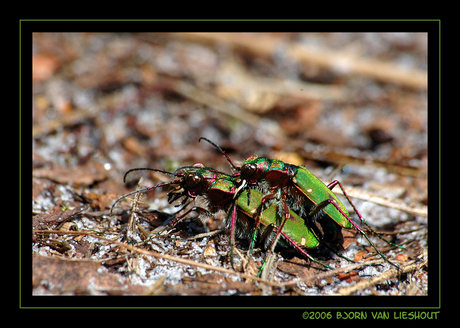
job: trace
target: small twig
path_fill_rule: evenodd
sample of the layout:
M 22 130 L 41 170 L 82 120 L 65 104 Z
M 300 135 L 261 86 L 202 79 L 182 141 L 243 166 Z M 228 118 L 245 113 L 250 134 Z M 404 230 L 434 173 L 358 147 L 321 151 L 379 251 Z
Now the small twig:
M 427 210 L 427 206 L 423 205 L 409 204 L 403 200 L 392 198 L 382 196 L 371 192 L 348 186 L 345 186 L 347 194 L 350 197 L 374 203 L 380 205 L 399 210 L 413 215 L 417 215 L 425 217 L 429 216 L 428 215 Z M 343 192 L 338 188 L 334 189 L 334 193 L 339 194 L 343 194 Z
M 359 155 L 350 155 L 341 151 L 336 148 L 327 146 L 320 149 L 316 149 L 308 151 L 304 149 L 304 141 L 293 141 L 292 146 L 300 156 L 310 159 L 335 163 L 345 165 L 351 165 L 362 166 L 360 165 L 373 166 L 379 168 L 384 168 L 389 172 L 404 176 L 410 176 L 420 178 L 426 178 L 426 173 L 423 169 L 416 167 L 404 165 L 392 164 L 385 161 L 381 161 L 374 158 L 371 158 L 365 154 Z
M 261 283 L 277 286 L 278 284 L 267 281 L 257 277 L 242 273 L 232 270 L 193 261 L 151 251 L 139 248 L 114 240 L 113 240 L 94 234 L 94 232 L 84 231 L 70 231 L 48 230 L 32 230 L 33 233 L 50 234 L 56 233 L 58 234 L 90 235 L 89 236 L 112 243 L 125 248 L 129 250 L 137 252 L 143 254 L 176 262 L 191 266 L 200 267 L 207 270 L 219 272 L 238 276 L 241 278 L 249 279 L 257 281 Z
M 127 228 L 126 232 L 126 236 L 127 240 L 131 240 L 132 233 L 136 232 L 137 223 L 136 216 L 139 210 L 139 202 L 142 195 L 141 193 L 138 193 L 134 195 L 134 197 L 131 209 L 131 214 L 129 219 Z M 143 179 L 142 176 L 138 181 L 136 190 L 142 189 L 140 185 Z
M 280 286 L 287 286 L 294 285 L 301 282 L 304 282 L 312 280 L 319 280 L 332 276 L 336 275 L 338 273 L 343 272 L 350 271 L 354 269 L 362 267 L 367 266 L 375 265 L 383 263 L 385 261 L 382 259 L 377 259 L 379 260 L 365 261 L 367 262 L 358 263 L 332 270 L 319 274 L 310 275 L 294 280 L 281 283 L 277 284 Z
M 364 290 L 381 282 L 391 278 L 399 275 L 417 270 L 426 265 L 427 261 L 427 249 L 424 249 L 420 255 L 414 260 L 400 267 L 400 270 L 395 269 L 393 268 L 385 272 L 380 275 L 368 280 L 360 282 L 350 287 L 340 289 L 339 292 L 340 295 L 350 295 L 360 290 Z
M 273 281 L 275 274 L 277 263 L 278 262 L 275 262 L 276 257 L 276 253 L 272 252 L 268 252 L 268 255 L 266 261 L 265 266 L 261 274 L 261 278 L 268 280 Z
M 248 259 L 247 261 L 246 259 L 236 247 L 234 249 L 235 251 L 241 259 L 242 261 L 242 267 L 245 268 L 247 263 L 248 263 Z
M 165 289 L 164 283 L 166 276 L 167 275 L 163 275 L 143 294 L 146 295 L 157 295 L 162 294 Z
M 206 237 L 210 237 L 223 232 L 225 230 L 220 229 L 218 230 L 216 230 L 208 232 L 195 235 L 191 237 L 187 238 L 187 240 L 194 240 Z
M 98 218 L 104 216 L 109 216 L 110 214 L 110 210 L 93 211 L 92 209 L 88 209 L 90 210 L 82 211 L 81 214 L 83 215 L 90 218 Z M 116 209 L 115 209 L 112 214 L 116 215 L 120 215 L 122 214 L 122 210 Z
M 214 95 L 207 91 L 201 89 L 193 85 L 183 81 L 179 81 L 173 85 L 173 89 L 179 94 L 195 101 L 201 104 L 203 104 L 213 109 L 231 117 L 245 122 L 256 127 L 261 118 L 254 114 L 248 112 L 236 105 L 228 102 Z
M 264 284 L 276 287 L 296 285 L 298 283 L 318 279 L 323 279 L 327 277 L 332 276 L 340 272 L 346 272 L 360 267 L 384 263 L 383 259 L 374 260 L 356 264 L 332 270 L 316 275 L 312 275 L 291 281 L 279 283 L 270 281 L 251 275 L 227 269 L 176 257 L 135 247 L 121 242 L 100 236 L 91 231 L 71 231 L 49 230 L 32 230 L 33 233 L 44 234 L 58 234 L 87 235 L 125 248 L 129 250 L 159 258 L 197 267 L 200 267 L 207 270 L 219 272 L 237 276 L 244 279 L 256 281 Z M 392 269 L 369 281 L 359 283 L 349 288 L 343 289 L 339 291 L 341 295 L 350 295 L 358 290 L 370 287 L 382 281 L 402 273 L 405 273 L 419 269 L 427 263 L 427 253 L 426 248 L 421 255 L 415 260 L 401 267 L 401 270 Z

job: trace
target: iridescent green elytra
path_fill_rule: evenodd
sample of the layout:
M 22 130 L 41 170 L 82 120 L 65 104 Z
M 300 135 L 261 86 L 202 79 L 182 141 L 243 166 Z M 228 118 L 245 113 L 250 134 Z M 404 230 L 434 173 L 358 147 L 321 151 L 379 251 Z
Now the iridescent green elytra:
M 353 208 L 361 221 L 364 224 L 375 234 L 381 239 L 390 245 L 401 248 L 404 248 L 386 240 L 371 227 L 366 222 L 359 213 L 347 195 L 340 182 L 336 180 L 326 185 L 317 178 L 305 167 L 285 163 L 279 160 L 269 159 L 255 156 L 251 156 L 243 162 L 240 172 L 241 179 L 247 182 L 248 186 L 256 187 L 263 182 L 267 183 L 272 191 L 280 191 L 281 201 L 287 202 L 291 208 L 307 221 L 313 222 L 329 218 L 343 228 L 354 228 L 363 236 L 382 258 L 392 265 L 399 269 L 399 267 L 388 259 L 374 244 L 363 230 L 351 220 L 350 216 L 343 204 L 331 190 L 338 184 L 349 203 Z
M 249 186 L 259 184 L 262 179 L 268 182 L 269 186 L 273 188 L 284 188 L 291 206 L 295 209 L 299 209 L 302 217 L 304 217 L 317 207 L 313 215 L 322 215 L 321 212 L 325 214 L 343 228 L 353 228 L 352 223 L 344 215 L 349 216 L 347 209 L 334 193 L 322 182 L 308 170 L 303 167 L 285 163 L 279 160 L 270 159 L 253 156 L 245 160 L 241 169 L 241 178 L 246 180 Z M 333 206 L 326 206 L 329 204 Z
M 286 222 L 282 231 L 282 235 L 285 236 L 294 241 L 301 247 L 313 249 L 318 247 L 320 243 L 320 239 L 310 227 L 306 225 L 304 220 L 293 211 L 289 209 L 289 218 Z M 240 211 L 251 217 L 255 217 L 262 205 L 263 194 L 255 189 L 246 189 L 241 193 L 236 201 L 236 203 Z M 266 209 L 261 209 L 260 218 L 260 222 L 263 226 L 262 230 L 270 226 L 279 227 L 283 218 L 281 217 L 280 212 L 276 203 L 270 203 Z M 261 231 L 262 236 L 265 231 Z
M 246 231 L 246 236 L 248 236 L 248 232 L 252 232 L 254 242 L 257 235 L 266 249 L 274 249 L 277 243 L 277 235 L 282 236 L 281 242 L 287 243 L 298 250 L 312 261 L 317 263 L 329 269 L 329 266 L 315 259 L 305 251 L 305 248 L 310 249 L 318 248 L 324 239 L 332 239 L 341 234 L 341 228 L 332 221 L 325 221 L 324 227 L 324 235 L 319 234 L 322 232 L 314 222 L 311 226 L 296 213 L 292 209 L 288 208 L 289 214 L 286 216 L 283 210 L 280 210 L 278 203 L 274 202 L 267 203 L 265 208 L 263 202 L 265 194 L 256 189 L 247 188 L 241 191 L 236 199 L 236 205 L 237 213 L 232 215 L 238 217 L 237 221 L 237 226 L 241 234 L 242 223 L 249 220 L 250 224 L 244 225 L 253 231 Z M 256 216 L 259 224 L 256 227 Z M 251 244 L 251 252 L 253 244 Z

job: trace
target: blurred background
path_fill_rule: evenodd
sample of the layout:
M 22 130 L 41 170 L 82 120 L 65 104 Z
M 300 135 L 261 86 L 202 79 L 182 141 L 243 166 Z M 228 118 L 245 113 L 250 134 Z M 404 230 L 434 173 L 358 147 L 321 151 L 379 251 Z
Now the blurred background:
M 102 33 L 33 33 L 33 215 L 42 215 L 57 205 L 71 208 L 87 203 L 90 211 L 107 211 L 117 197 L 135 189 L 136 178 L 143 176 L 145 186 L 167 181 L 167 177 L 141 172 L 132 175 L 133 183 L 124 186 L 123 173 L 133 167 L 148 167 L 172 171 L 180 166 L 200 163 L 231 173 L 230 167 L 224 157 L 206 142 L 198 142 L 199 137 L 206 137 L 222 147 L 236 164 L 252 155 L 281 159 L 288 163 L 306 166 L 323 181 L 338 179 L 347 186 L 381 197 L 389 203 L 425 208 L 425 215 L 381 206 L 374 207 L 358 199 L 352 199 L 367 220 L 380 228 L 394 229 L 398 225 L 426 224 L 427 182 L 427 33 Z M 418 246 L 411 251 L 417 255 Z
M 324 33 L 185 34 L 45 33 L 35 33 L 33 37 L 33 167 L 37 177 L 53 173 L 55 180 L 85 186 L 108 180 L 121 184 L 123 173 L 132 167 L 149 167 L 169 170 L 199 162 L 230 173 L 229 164 L 209 144 L 197 142 L 203 136 L 217 143 L 237 162 L 254 155 L 276 158 L 298 165 L 306 165 L 321 178 L 327 178 L 327 173 L 316 169 L 348 166 L 348 175 L 341 177 L 344 183 L 360 186 L 377 177 L 375 172 L 381 172 L 383 180 L 374 182 L 390 184 L 393 189 L 400 187 L 408 201 L 426 202 L 427 130 L 427 35 L 423 33 Z

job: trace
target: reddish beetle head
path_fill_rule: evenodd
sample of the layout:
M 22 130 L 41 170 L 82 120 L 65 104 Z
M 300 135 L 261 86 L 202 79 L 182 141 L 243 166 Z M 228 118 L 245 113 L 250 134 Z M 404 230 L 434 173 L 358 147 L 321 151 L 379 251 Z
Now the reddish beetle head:
M 268 168 L 268 159 L 255 156 L 251 156 L 243 162 L 241 169 L 241 178 L 247 181 L 248 185 L 254 185 L 258 183 L 260 178 L 262 177 Z

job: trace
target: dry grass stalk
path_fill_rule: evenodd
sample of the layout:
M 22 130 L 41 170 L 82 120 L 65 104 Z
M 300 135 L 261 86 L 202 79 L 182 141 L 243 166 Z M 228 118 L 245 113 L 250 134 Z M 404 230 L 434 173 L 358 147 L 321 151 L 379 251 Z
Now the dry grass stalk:
M 366 289 L 375 285 L 390 278 L 395 277 L 404 273 L 408 273 L 419 269 L 426 265 L 428 260 L 428 255 L 426 247 L 418 257 L 414 260 L 406 264 L 401 266 L 400 270 L 398 270 L 393 268 L 385 272 L 380 275 L 368 280 L 360 282 L 350 287 L 340 289 L 339 292 L 340 295 L 350 295 L 355 293 L 358 291 Z

